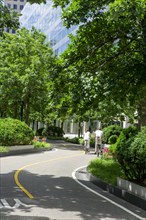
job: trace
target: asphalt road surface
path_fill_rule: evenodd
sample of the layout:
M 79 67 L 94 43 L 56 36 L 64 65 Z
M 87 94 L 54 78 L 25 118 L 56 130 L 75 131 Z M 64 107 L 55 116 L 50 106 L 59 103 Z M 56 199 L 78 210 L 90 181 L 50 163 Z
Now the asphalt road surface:
M 97 157 L 92 152 L 86 156 L 81 148 L 81 147 L 71 144 L 58 141 L 54 146 L 54 150 L 45 152 L 32 154 L 27 154 L 16 156 L 11 156 L 0 158 L 0 220 L 91 220 L 135 220 L 137 219 L 146 220 L 146 212 L 102 190 L 87 180 L 87 172 L 85 166 L 88 165 L 89 161 Z

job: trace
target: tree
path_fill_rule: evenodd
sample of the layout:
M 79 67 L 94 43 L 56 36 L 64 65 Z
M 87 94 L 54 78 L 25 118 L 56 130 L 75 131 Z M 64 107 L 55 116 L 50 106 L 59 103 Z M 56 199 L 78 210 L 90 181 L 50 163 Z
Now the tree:
M 46 37 L 40 32 L 33 29 L 29 31 L 25 29 L 20 30 L 14 35 L 7 33 L 5 33 L 3 37 L 0 38 L 0 111 L 1 117 L 10 117 L 22 119 L 28 124 L 30 121 L 35 119 L 36 114 L 39 115 L 39 119 L 43 120 L 45 109 L 49 101 L 48 100 L 50 88 L 50 82 L 51 80 L 50 75 L 53 71 L 53 66 L 55 66 L 56 59 L 51 48 L 50 48 L 49 44 L 45 42 Z
M 1 37 L 3 33 L 6 28 L 15 29 L 17 29 L 19 26 L 19 14 L 15 11 L 9 8 L 5 5 L 4 6 L 4 1 L 2 0 L 0 0 L 0 35 Z
M 66 72 L 72 71 L 75 76 L 78 80 L 73 86 L 78 89 L 78 93 L 83 95 L 81 96 L 85 98 L 84 107 L 89 101 L 89 106 L 98 111 L 103 115 L 103 109 L 109 116 L 109 111 L 112 116 L 118 114 L 125 113 L 131 116 L 134 115 L 135 111 L 137 110 L 139 122 L 139 126 L 146 124 L 146 72 L 145 74 L 146 66 L 146 1 L 144 0 L 118 1 L 120 0 L 108 1 L 101 0 L 97 1 L 93 0 L 89 1 L 77 0 L 78 1 L 58 0 L 53 0 L 55 6 L 61 5 L 63 12 L 63 17 L 64 24 L 68 27 L 75 24 L 79 24 L 80 26 L 75 37 L 71 35 L 71 43 L 68 49 L 63 55 L 64 63 L 64 68 L 66 68 Z M 79 88 L 78 85 L 78 81 L 86 78 L 86 85 L 82 82 Z M 90 81 L 92 81 L 92 85 L 88 87 L 87 83 L 88 81 L 90 85 Z M 79 99 L 77 102 L 82 103 Z M 94 92 L 92 89 L 96 88 Z
M 12 9 L 7 7 L 4 2 L 4 0 L 0 0 L 0 36 L 2 36 L 4 31 L 7 29 L 12 29 L 16 30 L 18 29 L 20 24 L 19 23 L 19 16 L 22 14 L 20 14 L 16 11 Z M 46 3 L 46 1 L 44 0 L 29 0 L 27 1 L 31 3 L 29 4 L 38 3 Z

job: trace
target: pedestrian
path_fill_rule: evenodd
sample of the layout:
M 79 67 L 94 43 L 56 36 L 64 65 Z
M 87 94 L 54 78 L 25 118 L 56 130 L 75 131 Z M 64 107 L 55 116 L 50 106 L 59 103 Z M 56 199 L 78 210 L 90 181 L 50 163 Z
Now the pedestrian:
M 84 141 L 85 153 L 89 152 L 90 150 L 90 133 L 89 129 L 87 129 L 84 134 Z
M 95 154 L 97 154 L 97 156 L 100 156 L 102 152 L 102 140 L 103 130 L 102 132 L 101 128 L 100 128 L 96 130 L 95 133 Z

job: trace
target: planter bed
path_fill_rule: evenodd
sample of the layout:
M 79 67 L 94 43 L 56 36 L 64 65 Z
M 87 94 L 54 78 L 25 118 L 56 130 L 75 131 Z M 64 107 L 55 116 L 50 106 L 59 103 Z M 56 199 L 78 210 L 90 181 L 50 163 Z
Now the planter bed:
M 145 199 L 146 201 L 146 187 L 141 186 L 127 180 L 123 179 L 119 177 L 117 177 L 117 186 L 122 187 L 120 188 L 124 189 L 133 194 L 140 197 L 141 198 Z
M 127 192 L 129 191 L 118 186 L 114 186 L 105 182 L 102 180 L 96 177 L 89 173 L 88 175 L 88 179 L 94 184 L 106 191 L 128 202 L 129 202 L 134 205 L 146 211 L 146 199 L 144 198 L 139 197 L 139 196 L 134 194 L 130 192 Z

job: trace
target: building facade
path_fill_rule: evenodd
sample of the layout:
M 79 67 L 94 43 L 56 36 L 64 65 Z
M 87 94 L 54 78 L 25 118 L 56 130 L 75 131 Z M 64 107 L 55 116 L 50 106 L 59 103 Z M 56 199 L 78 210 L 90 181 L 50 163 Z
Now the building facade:
M 6 6 L 12 9 L 13 9 L 18 12 L 21 12 L 24 7 L 25 3 L 26 5 L 26 0 L 5 0 L 5 2 Z
M 5 0 L 5 2 L 4 0 L 5 4 L 7 7 L 12 9 L 19 13 L 21 13 L 21 12 L 23 9 L 26 3 L 26 0 Z M 4 30 L 10 33 L 15 33 L 15 29 L 14 31 L 13 29 L 11 30 L 7 28 L 8 29 Z
M 22 16 L 20 17 L 20 21 L 21 27 L 24 27 L 29 30 L 33 27 L 34 27 L 38 30 L 39 30 L 45 34 L 47 38 L 47 41 L 51 43 L 50 44 L 53 50 L 56 55 L 60 55 L 67 47 L 70 41 L 68 37 L 68 34 L 73 33 L 71 34 L 75 34 L 76 30 L 77 30 L 78 26 L 73 26 L 69 29 L 66 28 L 63 24 L 61 17 L 62 12 L 60 7 L 54 8 L 53 9 L 53 4 L 51 0 L 47 0 L 46 4 L 32 4 L 27 3 L 22 11 Z

